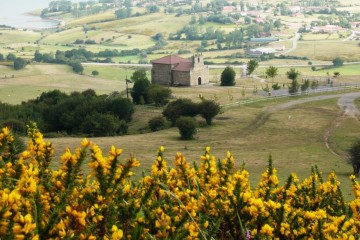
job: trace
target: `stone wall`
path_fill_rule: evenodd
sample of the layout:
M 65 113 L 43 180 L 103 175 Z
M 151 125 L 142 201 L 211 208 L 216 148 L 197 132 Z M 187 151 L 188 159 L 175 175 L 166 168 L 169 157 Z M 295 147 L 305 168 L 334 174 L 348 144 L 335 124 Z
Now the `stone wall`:
M 177 65 L 163 64 L 153 64 L 151 73 L 152 77 L 152 83 L 155 84 L 168 85 L 172 85 L 193 86 L 207 84 L 209 83 L 209 71 L 208 67 L 204 65 L 203 58 L 201 54 L 197 54 L 193 56 L 193 67 L 189 72 L 183 71 L 171 71 Z
M 178 71 L 173 71 L 173 76 L 174 82 L 175 84 L 185 86 L 189 86 L 190 84 L 190 72 Z
M 209 82 L 209 69 L 205 66 L 202 68 L 194 68 L 190 73 L 190 85 L 193 86 L 199 85 L 208 84 Z M 200 84 L 199 83 L 199 77 L 200 79 Z
M 153 64 L 151 75 L 152 83 L 154 84 L 169 85 L 169 83 L 171 80 L 171 65 L 161 64 Z
M 209 83 L 209 71 L 208 67 L 204 65 L 203 57 L 202 54 L 196 54 L 195 56 L 194 54 L 193 61 L 194 65 L 193 68 L 190 73 L 190 85 L 193 86 L 207 84 Z

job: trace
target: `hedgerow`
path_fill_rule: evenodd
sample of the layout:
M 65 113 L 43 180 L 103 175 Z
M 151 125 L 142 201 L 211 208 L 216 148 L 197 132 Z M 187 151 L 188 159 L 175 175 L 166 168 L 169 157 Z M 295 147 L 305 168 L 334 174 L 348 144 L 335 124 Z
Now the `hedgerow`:
M 97 145 L 86 139 L 81 142 L 81 146 L 72 152 L 68 148 L 60 158 L 61 166 L 58 170 L 50 168 L 54 152 L 52 144 L 45 141 L 35 124 L 31 124 L 27 131 L 29 139 L 26 150 L 19 154 L 14 151 L 14 139 L 9 129 L 4 127 L 0 133 L 0 239 L 7 239 L 247 239 L 358 239 L 360 222 L 360 186 L 353 175 L 351 178 L 356 199 L 346 203 L 343 199 L 336 174 L 332 172 L 325 181 L 315 166 L 312 170 L 311 175 L 301 183 L 295 174 L 291 174 L 285 184 L 280 185 L 270 157 L 268 167 L 262 175 L 258 187 L 251 189 L 249 182 L 249 173 L 242 167 L 237 170 L 234 166 L 234 158 L 229 151 L 223 160 L 216 160 L 207 147 L 198 164 L 191 165 L 181 153 L 176 154 L 173 167 L 168 167 L 164 154 L 164 147 L 160 147 L 156 158 L 149 174 L 133 179 L 134 171 L 141 164 L 134 156 L 120 161 L 122 150 L 112 146 L 106 157 Z M 92 172 L 88 175 L 84 175 L 85 161 Z

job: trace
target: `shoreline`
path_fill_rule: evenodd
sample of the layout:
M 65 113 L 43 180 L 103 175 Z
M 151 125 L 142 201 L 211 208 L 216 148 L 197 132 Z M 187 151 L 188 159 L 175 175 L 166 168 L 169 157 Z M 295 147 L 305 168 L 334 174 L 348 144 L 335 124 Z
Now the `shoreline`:
M 40 14 L 42 10 L 43 9 L 37 9 L 32 11 L 22 13 L 21 15 L 24 16 L 24 20 L 23 18 L 19 25 L 16 21 L 16 20 L 11 22 L 12 19 L 10 17 L 10 22 L 8 22 L 4 25 L 11 27 L 9 28 L 20 30 L 41 31 L 52 30 L 56 29 L 61 26 L 65 26 L 65 21 L 62 19 L 55 18 L 49 17 L 41 17 Z

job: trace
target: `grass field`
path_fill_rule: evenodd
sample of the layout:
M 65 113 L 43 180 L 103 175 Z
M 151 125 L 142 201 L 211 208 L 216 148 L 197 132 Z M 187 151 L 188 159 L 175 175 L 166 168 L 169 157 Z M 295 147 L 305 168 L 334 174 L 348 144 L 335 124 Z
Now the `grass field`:
M 270 114 L 263 112 L 263 108 L 298 99 L 297 98 L 286 98 L 228 109 L 216 118 L 212 127 L 200 127 L 195 139 L 190 141 L 180 141 L 177 129 L 173 128 L 158 132 L 118 137 L 108 137 L 91 139 L 106 149 L 113 144 L 124 149 L 124 157 L 134 154 L 142 163 L 141 170 L 148 171 L 156 155 L 156 149 L 163 144 L 166 149 L 165 155 L 170 163 L 177 152 L 181 150 L 190 161 L 198 161 L 205 147 L 210 146 L 214 155 L 220 158 L 224 157 L 228 149 L 235 155 L 237 167 L 244 163 L 246 167 L 250 172 L 252 184 L 256 183 L 260 177 L 260 173 L 265 170 L 269 153 L 273 156 L 275 165 L 278 169 L 280 179 L 284 180 L 290 172 L 295 172 L 302 178 L 309 175 L 311 166 L 317 164 L 324 174 L 336 169 L 346 194 L 350 194 L 350 186 L 347 179 L 351 171 L 351 166 L 347 165 L 344 159 L 331 154 L 325 146 L 323 138 L 324 133 L 338 115 L 337 99 L 333 99 L 304 104 Z M 109 93 L 115 90 L 120 91 L 125 89 L 124 76 L 124 69 L 115 68 L 86 67 L 84 75 L 73 74 L 68 66 L 58 65 L 30 65 L 18 73 L 23 75 L 8 79 L 0 79 L 0 101 L 11 103 L 18 103 L 25 100 L 36 97 L 44 91 L 57 88 L 66 92 L 85 90 L 94 86 L 97 93 Z M 252 79 L 247 78 L 240 80 L 250 88 L 238 87 L 227 88 L 204 86 L 189 88 L 171 88 L 176 97 L 186 97 L 200 102 L 199 93 L 207 99 L 211 99 L 221 103 L 227 103 L 247 98 L 253 98 L 251 86 L 254 83 Z M 359 137 L 359 123 L 350 119 L 334 130 L 330 138 L 330 143 L 338 152 L 343 154 L 355 138 Z M 161 115 L 161 109 L 138 106 L 133 121 L 130 126 L 130 132 L 141 132 L 148 120 L 155 116 Z M 77 146 L 80 142 L 81 138 L 60 138 L 51 140 L 56 148 L 56 156 L 61 155 L 65 148 Z M 89 76 L 92 70 L 98 70 L 101 74 L 96 77 Z M 126 72 L 130 75 L 134 69 L 129 68 Z M 199 118 L 200 126 L 204 126 L 204 121 Z M 1 71 L 10 71 L 5 67 L 0 67 Z
M 83 91 L 92 87 L 98 94 L 110 93 L 114 91 L 121 91 L 125 90 L 125 82 L 124 78 L 115 80 L 108 79 L 104 79 L 100 77 L 96 78 L 88 75 L 82 75 L 74 74 L 69 66 L 63 65 L 45 65 L 33 65 L 27 66 L 25 70 L 16 71 L 14 78 L 0 79 L 0 101 L 12 104 L 18 104 L 29 99 L 35 98 L 43 92 L 49 91 L 55 89 L 60 89 L 60 90 L 68 93 L 74 91 Z M 9 71 L 9 75 L 13 72 Z M 5 69 L 2 66 L 0 69 Z
M 335 99 L 299 105 L 290 109 L 271 114 L 259 125 L 257 120 L 261 119 L 263 107 L 280 103 L 278 102 L 269 102 L 234 108 L 223 113 L 215 119 L 214 126 L 199 128 L 195 139 L 190 141 L 180 141 L 177 129 L 173 128 L 154 133 L 108 138 L 97 138 L 91 139 L 105 149 L 113 144 L 124 149 L 124 158 L 130 155 L 135 155 L 142 164 L 141 171 L 149 172 L 156 155 L 156 149 L 162 145 L 166 147 L 165 156 L 171 166 L 175 153 L 181 151 L 189 161 L 198 161 L 206 146 L 210 146 L 214 155 L 219 158 L 224 158 L 228 149 L 235 157 L 237 166 L 245 165 L 246 169 L 250 172 L 252 186 L 259 180 L 261 172 L 265 170 L 268 157 L 271 153 L 274 160 L 274 164 L 278 171 L 280 180 L 284 181 L 291 172 L 296 172 L 301 179 L 309 175 L 311 166 L 317 165 L 325 176 L 335 169 L 343 186 L 347 199 L 350 193 L 350 184 L 348 177 L 351 172 L 351 166 L 347 165 L 344 159 L 334 156 L 326 149 L 322 137 L 325 131 L 338 114 L 338 109 Z M 55 146 L 58 155 L 68 145 L 74 146 L 79 144 L 81 138 L 63 138 L 59 139 L 51 139 Z M 149 112 L 142 109 L 138 116 L 146 116 Z M 162 113 L 152 111 L 149 117 L 159 115 Z M 338 136 L 347 133 L 343 130 Z
M 337 57 L 341 56 L 345 61 L 356 61 L 360 60 L 360 58 L 356 53 L 360 51 L 357 41 L 299 41 L 297 47 L 291 54 L 291 55 L 307 57 L 311 59 L 317 60 L 330 61 Z
M 348 37 L 346 36 L 349 36 L 349 32 L 347 31 L 343 31 L 338 33 L 320 34 L 306 33 L 302 34 L 302 40 L 305 41 L 309 41 L 326 40 L 337 40 Z
M 41 37 L 41 33 L 37 32 L 30 31 L 14 30 L 0 30 L 0 44 L 7 44 L 22 43 L 26 43 L 30 42 L 32 43 L 39 39 Z

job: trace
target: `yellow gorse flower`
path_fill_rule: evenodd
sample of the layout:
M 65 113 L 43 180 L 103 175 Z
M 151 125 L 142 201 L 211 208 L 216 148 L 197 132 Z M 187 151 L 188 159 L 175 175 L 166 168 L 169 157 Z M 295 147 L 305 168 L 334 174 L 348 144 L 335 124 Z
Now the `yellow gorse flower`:
M 228 239 L 325 239 L 358 239 L 360 222 L 360 186 L 355 177 L 351 177 L 355 199 L 347 203 L 342 198 L 340 184 L 334 172 L 329 174 L 328 180 L 323 180 L 320 172 L 315 167 L 308 178 L 301 182 L 295 174 L 291 174 L 285 184 L 281 185 L 271 159 L 268 167 L 261 176 L 258 186 L 252 189 L 249 183 L 249 172 L 242 168 L 236 170 L 234 157 L 229 151 L 222 160 L 211 155 L 209 146 L 196 164 L 191 165 L 181 153 L 177 153 L 173 163 L 167 163 L 165 156 L 165 147 L 159 147 L 156 158 L 151 168 L 151 173 L 131 178 L 136 173 L 133 169 L 141 164 L 134 156 L 121 161 L 122 150 L 111 146 L 106 157 L 100 147 L 85 139 L 81 140 L 80 146 L 72 153 L 68 147 L 58 162 L 62 165 L 56 170 L 49 168 L 53 150 L 51 143 L 45 143 L 42 135 L 33 124 L 28 130 L 29 142 L 26 150 L 16 156 L 8 150 L 13 142 L 11 131 L 4 127 L 0 132 L 0 179 L 0 239 L 61 239 L 65 238 L 88 239 L 129 239 L 135 236 L 139 239 L 174 239 L 180 236 L 184 239 Z M 91 171 L 87 173 L 82 164 L 87 161 Z

